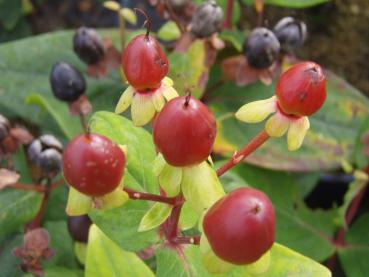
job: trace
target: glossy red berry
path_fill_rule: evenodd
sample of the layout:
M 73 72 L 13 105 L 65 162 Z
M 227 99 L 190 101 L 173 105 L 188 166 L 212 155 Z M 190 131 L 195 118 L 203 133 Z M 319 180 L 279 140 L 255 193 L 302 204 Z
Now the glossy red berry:
M 168 61 L 164 52 L 156 39 L 149 35 L 139 35 L 134 38 L 127 46 L 123 53 L 122 60 L 123 70 L 129 84 L 138 90 L 143 91 L 149 89 L 158 88 L 162 79 L 168 74 Z
M 207 159 L 211 152 L 216 134 L 216 122 L 212 114 L 203 103 L 196 99 L 188 96 L 184 96 L 175 98 L 168 102 L 163 109 L 158 115 L 154 122 L 153 132 L 154 142 L 158 149 L 162 154 L 167 162 L 173 166 L 187 166 L 197 164 Z
M 118 145 L 114 144 L 111 140 L 101 135 L 95 134 L 83 134 L 76 137 L 71 141 L 69 143 L 65 149 L 63 159 L 63 170 L 64 176 L 69 185 L 70 185 L 80 192 L 90 196 L 101 196 L 111 192 L 119 185 L 124 172 L 125 162 L 126 160 L 123 152 Z
M 231 192 L 216 202 L 207 212 L 203 221 L 203 229 L 206 236 L 212 249 L 216 255 L 225 261 L 239 265 L 252 263 L 256 261 L 267 251 L 271 248 L 274 242 L 275 234 L 275 216 L 274 209 L 270 200 L 263 192 L 252 188 L 240 188 Z
M 278 98 L 278 102 L 279 106 L 284 113 L 287 114 L 299 116 L 308 116 L 318 111 L 324 103 L 326 96 L 326 79 L 322 69 L 318 64 L 311 62 L 304 62 L 295 65 L 282 74 L 277 83 L 275 93 Z

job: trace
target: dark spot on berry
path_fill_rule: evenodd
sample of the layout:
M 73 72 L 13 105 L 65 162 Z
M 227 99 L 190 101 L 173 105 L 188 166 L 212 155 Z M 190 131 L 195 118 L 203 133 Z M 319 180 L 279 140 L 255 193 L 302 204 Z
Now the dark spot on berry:
M 306 98 L 308 93 L 309 92 L 305 91 L 303 92 L 299 95 L 299 99 L 302 103 Z

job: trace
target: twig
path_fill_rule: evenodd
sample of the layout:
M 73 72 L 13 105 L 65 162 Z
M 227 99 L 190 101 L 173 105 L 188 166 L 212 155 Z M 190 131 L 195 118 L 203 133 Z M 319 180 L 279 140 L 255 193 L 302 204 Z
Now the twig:
M 158 202 L 164 203 L 175 206 L 183 202 L 182 198 L 178 197 L 168 197 L 160 195 L 153 194 L 140 192 L 127 188 L 122 189 L 128 194 L 130 199 L 135 200 L 144 200 Z
M 271 137 L 265 132 L 267 131 L 263 130 L 257 134 L 250 142 L 239 151 L 235 153 L 235 155 L 226 163 L 217 170 L 217 176 L 219 177 L 221 176 L 227 171 L 236 165 L 243 160 L 257 149 L 265 142 Z

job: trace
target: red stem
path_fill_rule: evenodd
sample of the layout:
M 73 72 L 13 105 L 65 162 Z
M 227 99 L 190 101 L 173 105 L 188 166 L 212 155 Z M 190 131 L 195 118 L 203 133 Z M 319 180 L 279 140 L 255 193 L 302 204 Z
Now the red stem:
M 64 179 L 61 179 L 55 183 L 51 186 L 51 188 L 44 187 L 39 185 L 29 184 L 16 183 L 9 186 L 10 187 L 16 189 L 30 191 L 34 191 L 39 193 L 43 193 L 47 190 L 52 190 L 56 189 L 62 185 L 64 184 Z
M 224 26 L 225 29 L 230 29 L 232 26 L 232 18 L 234 2 L 233 0 L 227 0 L 226 15 L 225 21 L 223 26 Z
M 259 132 L 250 142 L 239 151 L 235 153 L 235 155 L 226 163 L 217 170 L 217 175 L 218 177 L 222 176 L 225 172 L 232 168 L 236 165 L 243 160 L 257 149 L 265 142 L 271 137 L 266 133 L 265 129 L 264 131 Z
M 49 178 L 48 177 L 47 182 L 43 196 L 42 202 L 38 212 L 32 221 L 26 225 L 26 229 L 27 231 L 38 228 L 41 226 L 41 222 L 46 210 L 46 207 L 48 203 L 49 198 L 52 188 L 51 179 Z
M 140 192 L 127 188 L 122 189 L 128 194 L 130 199 L 135 200 L 146 200 L 151 201 L 160 202 L 175 206 L 176 205 L 183 203 L 183 202 L 182 198 L 178 197 L 168 197 L 160 195 L 153 194 Z
M 174 11 L 171 4 L 168 0 L 167 0 L 164 2 L 167 11 L 171 19 L 172 20 L 173 20 L 179 29 L 181 33 L 182 34 L 186 32 L 185 27 L 183 27 L 181 23 L 179 18 Z
M 182 201 L 182 203 L 175 205 L 172 210 L 171 215 L 169 216 L 167 224 L 165 229 L 165 233 L 168 240 L 168 241 L 172 242 L 176 241 L 175 240 L 178 236 L 178 224 L 182 207 L 184 202 Z M 183 198 L 181 194 L 180 196 L 182 200 L 183 200 Z
M 190 244 L 199 245 L 200 243 L 200 238 L 202 237 L 198 236 L 194 236 L 192 237 L 177 237 L 173 239 L 173 242 L 180 244 Z

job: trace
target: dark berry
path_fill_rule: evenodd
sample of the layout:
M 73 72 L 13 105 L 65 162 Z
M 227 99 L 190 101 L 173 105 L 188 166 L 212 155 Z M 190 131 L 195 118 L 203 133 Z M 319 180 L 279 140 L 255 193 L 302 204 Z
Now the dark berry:
M 281 75 L 281 76 L 278 80 L 275 93 L 278 98 L 278 103 L 281 110 L 286 114 L 300 116 L 305 116 L 312 115 L 320 109 L 324 103 L 326 98 L 326 80 L 325 75 L 322 69 L 318 64 L 311 62 L 305 62 L 294 65 Z
M 89 242 L 88 241 L 89 230 L 92 223 L 91 219 L 86 215 L 83 215 L 79 216 L 68 216 L 67 223 L 67 225 L 69 233 L 75 242 L 76 241 L 85 243 Z
M 125 155 L 119 146 L 106 137 L 98 134 L 82 134 L 71 140 L 65 149 L 63 159 L 63 173 L 66 180 L 69 184 L 81 193 L 91 196 L 101 196 L 111 192 L 118 187 L 123 176 L 125 164 Z
M 76 32 L 73 39 L 73 46 L 75 52 L 81 60 L 88 64 L 96 64 L 104 57 L 105 51 L 103 40 L 101 37 L 94 29 L 85 27 L 80 27 Z
M 279 54 L 280 50 L 280 44 L 278 40 L 274 34 L 269 30 L 263 27 L 259 27 L 254 29 L 246 40 L 244 45 L 244 49 L 248 63 L 252 67 L 258 69 L 265 69 L 270 67 L 276 60 Z
M 216 255 L 225 261 L 239 265 L 252 263 L 256 261 L 266 252 L 272 247 L 275 237 L 275 215 L 273 206 L 269 199 L 263 192 L 250 188 L 240 188 L 231 192 L 216 202 L 207 212 L 203 221 L 203 229 L 206 236 L 212 249 Z
M 50 148 L 43 151 L 41 153 L 39 157 L 39 165 L 40 167 L 43 172 L 58 172 L 61 170 L 62 164 L 62 154 L 58 151 L 55 149 Z
M 7 118 L 0 114 L 0 141 L 4 140 L 9 134 L 10 127 L 10 123 Z
M 50 135 L 42 135 L 37 139 L 33 140 L 28 148 L 27 152 L 29 160 L 40 168 L 43 173 L 48 174 L 55 174 L 61 171 L 62 163 L 62 145 L 54 136 Z
M 217 5 L 216 1 L 212 0 L 209 0 L 199 6 L 196 10 L 193 16 L 191 23 L 191 31 L 196 37 L 201 38 L 209 37 L 213 34 L 221 30 L 223 19 L 223 11 L 220 6 Z
M 129 84 L 140 91 L 157 88 L 160 86 L 161 80 L 168 74 L 168 61 L 164 52 L 156 39 L 149 35 L 139 35 L 134 38 L 127 46 L 122 55 L 122 62 L 123 70 Z
M 72 102 L 77 100 L 81 95 L 85 93 L 86 87 L 86 82 L 81 72 L 80 72 L 70 64 L 63 62 L 57 62 L 53 67 L 51 71 L 50 78 L 50 82 L 54 96 L 60 100 L 68 102 Z
M 283 50 L 287 52 L 293 51 L 302 46 L 306 39 L 307 35 L 307 28 L 305 23 L 301 21 L 295 19 L 291 17 L 286 17 L 278 21 L 274 28 L 274 32 L 280 43 Z
M 158 115 L 154 122 L 153 131 L 154 142 L 158 149 L 162 154 L 167 162 L 173 166 L 188 166 L 200 163 L 208 158 L 211 153 L 216 134 L 216 122 L 212 114 L 203 103 L 196 99 L 188 96 L 184 96 L 175 98 L 168 102 L 163 109 Z

